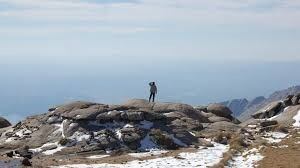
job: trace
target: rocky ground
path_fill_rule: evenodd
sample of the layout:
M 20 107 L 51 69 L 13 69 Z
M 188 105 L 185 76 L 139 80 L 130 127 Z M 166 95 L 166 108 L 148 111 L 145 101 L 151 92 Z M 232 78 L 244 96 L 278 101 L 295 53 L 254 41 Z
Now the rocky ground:
M 173 103 L 150 103 L 145 100 L 137 99 L 131 100 L 121 105 L 110 105 L 88 102 L 75 102 L 51 108 L 44 114 L 29 117 L 13 126 L 7 125 L 0 130 L 0 151 L 1 155 L 0 167 L 20 167 L 24 165 L 36 167 L 168 167 L 172 166 L 181 167 L 240 167 L 271 166 L 269 161 L 275 158 L 273 151 L 286 155 L 282 150 L 289 150 L 290 158 L 298 158 L 297 152 L 300 144 L 296 141 L 298 136 L 297 129 L 300 125 L 300 105 L 291 97 L 287 97 L 285 100 L 273 103 L 254 114 L 252 119 L 242 123 L 232 116 L 232 112 L 225 106 L 218 104 L 212 104 L 208 106 L 193 107 L 187 104 Z M 298 163 L 294 162 L 297 168 Z

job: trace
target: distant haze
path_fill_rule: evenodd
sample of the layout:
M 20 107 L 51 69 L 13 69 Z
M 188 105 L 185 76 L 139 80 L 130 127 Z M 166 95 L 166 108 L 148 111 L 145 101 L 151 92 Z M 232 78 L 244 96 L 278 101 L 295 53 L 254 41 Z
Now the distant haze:
M 26 116 L 47 111 L 47 107 L 73 100 L 87 100 L 108 103 L 119 103 L 131 98 L 148 98 L 148 82 L 157 81 L 160 101 L 175 101 L 193 104 L 204 104 L 242 97 L 251 98 L 260 95 L 267 95 L 276 90 L 299 84 L 300 80 L 297 75 L 300 63 L 300 9 L 300 2 L 293 0 L 256 0 L 250 1 L 204 0 L 25 0 L 0 0 L 0 101 L 0 115 L 5 117 L 14 122 Z
M 272 92 L 277 90 L 286 88 L 290 86 L 299 84 L 300 80 L 297 76 L 295 69 L 300 66 L 300 63 L 254 64 L 241 64 L 233 63 L 229 66 L 226 64 L 203 64 L 199 63 L 179 63 L 170 65 L 142 67 L 138 66 L 120 67 L 111 66 L 110 68 L 92 67 L 64 67 L 52 65 L 33 65 L 1 66 L 1 75 L 2 79 L 0 84 L 1 92 L 0 98 L 1 102 L 0 110 L 2 115 L 13 121 L 16 121 L 26 116 L 47 111 L 48 107 L 74 100 L 80 100 L 95 101 L 105 103 L 121 103 L 132 98 L 147 98 L 149 93 L 148 82 L 152 81 L 156 81 L 158 86 L 158 101 L 169 101 L 182 102 L 196 105 L 222 101 L 234 98 L 253 98 L 260 95 L 266 96 Z M 115 70 L 120 70 L 120 72 L 115 72 Z

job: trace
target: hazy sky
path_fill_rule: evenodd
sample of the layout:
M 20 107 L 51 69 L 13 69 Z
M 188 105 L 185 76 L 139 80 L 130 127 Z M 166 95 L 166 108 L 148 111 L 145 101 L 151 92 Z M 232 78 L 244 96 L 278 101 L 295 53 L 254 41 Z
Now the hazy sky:
M 300 37 L 300 0 L 294 0 L 127 0 L 0 0 L 0 39 L 1 63 L 14 64 L 22 63 L 51 64 L 89 64 L 118 63 L 136 63 L 149 64 L 163 62 L 187 60 L 194 61 L 245 61 L 295 61 L 300 59 L 299 51 Z
M 48 106 L 69 100 L 78 99 L 91 100 L 112 103 L 118 103 L 132 97 L 146 98 L 148 94 L 148 81 L 157 81 L 159 85 L 159 99 L 165 101 L 180 101 L 189 103 L 198 104 L 242 97 L 252 98 L 261 95 L 267 95 L 273 91 L 293 85 L 300 84 L 297 74 L 300 64 L 300 0 L 118 0 L 0 0 L 0 72 L 1 78 L 0 89 L 1 111 L 6 115 L 29 114 L 47 110 Z

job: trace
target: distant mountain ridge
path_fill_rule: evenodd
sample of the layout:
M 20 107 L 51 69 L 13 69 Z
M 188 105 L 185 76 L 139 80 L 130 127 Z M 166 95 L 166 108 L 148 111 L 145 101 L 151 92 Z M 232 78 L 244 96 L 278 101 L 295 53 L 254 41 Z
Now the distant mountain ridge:
M 235 99 L 223 102 L 220 103 L 230 108 L 233 113 L 233 117 L 234 116 L 238 117 L 239 116 L 248 109 L 252 108 L 257 105 L 258 105 L 264 101 L 266 100 L 266 98 L 262 96 L 259 96 L 252 100 L 250 100 L 250 101 L 245 98 L 239 99 Z
M 250 118 L 251 114 L 252 114 L 262 108 L 268 104 L 272 102 L 281 100 L 285 98 L 286 96 L 295 94 L 300 93 L 300 85 L 296 85 L 298 86 L 293 86 L 286 89 L 280 90 L 273 93 L 267 98 L 260 96 L 250 101 L 244 98 L 240 99 L 235 99 L 227 101 L 220 103 L 230 108 L 233 113 L 233 115 L 242 121 L 244 121 Z

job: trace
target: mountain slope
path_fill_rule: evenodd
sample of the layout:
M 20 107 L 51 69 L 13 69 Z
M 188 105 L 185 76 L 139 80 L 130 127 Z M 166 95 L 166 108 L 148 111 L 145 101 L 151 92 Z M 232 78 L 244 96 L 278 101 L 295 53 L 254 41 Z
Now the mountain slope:
M 238 118 L 243 121 L 248 120 L 246 119 L 250 118 L 251 114 L 255 113 L 255 112 L 264 107 L 270 103 L 272 102 L 281 100 L 285 98 L 289 95 L 295 95 L 299 93 L 300 93 L 300 86 L 293 86 L 283 90 L 277 91 L 273 93 L 266 99 L 255 105 L 253 105 L 248 108 L 242 113 L 241 114 Z

